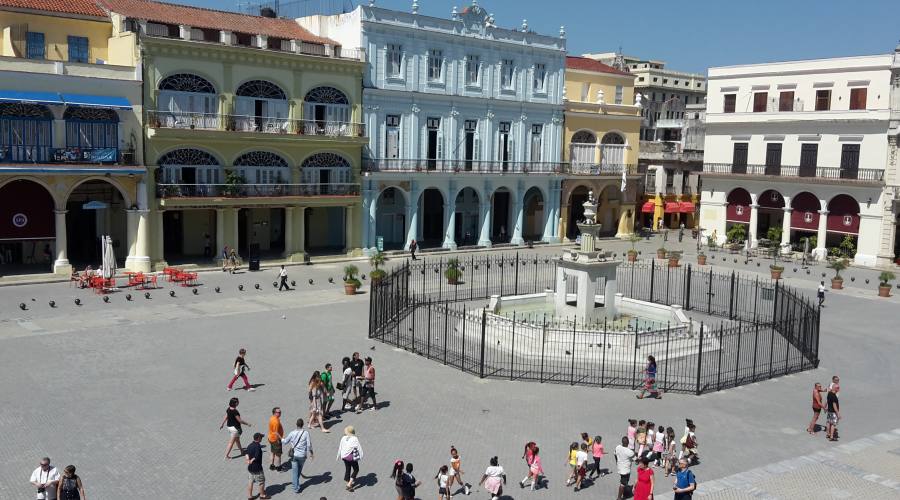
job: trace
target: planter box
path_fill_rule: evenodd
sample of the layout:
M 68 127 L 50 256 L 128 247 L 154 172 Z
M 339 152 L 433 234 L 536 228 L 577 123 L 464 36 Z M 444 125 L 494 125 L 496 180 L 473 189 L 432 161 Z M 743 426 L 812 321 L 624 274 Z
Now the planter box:
M 778 270 L 772 269 L 770 269 L 771 277 L 771 279 L 776 280 L 777 280 L 781 279 L 783 271 L 783 269 Z
M 698 255 L 697 258 L 697 264 L 700 265 L 706 265 L 707 256 L 705 255 Z
M 633 252 L 629 251 L 627 254 L 627 261 L 630 262 L 636 262 L 637 258 L 637 252 Z
M 657 250 L 657 258 L 660 259 L 665 259 L 667 254 L 667 251 L 663 250 Z
M 843 279 L 838 279 L 832 278 L 831 281 L 831 288 L 837 290 L 841 290 L 843 287 Z
M 352 284 L 345 284 L 344 286 L 345 294 L 348 295 L 355 295 L 357 291 L 357 289 L 356 285 Z
M 891 286 L 889 285 L 885 286 L 879 286 L 878 293 L 879 297 L 890 297 L 890 294 Z
M 668 267 L 672 268 L 676 268 L 679 267 L 679 258 L 671 258 L 671 256 L 668 260 Z
M 451 278 L 449 277 L 448 276 L 447 281 L 449 285 L 457 285 L 458 283 L 459 278 L 457 277 Z

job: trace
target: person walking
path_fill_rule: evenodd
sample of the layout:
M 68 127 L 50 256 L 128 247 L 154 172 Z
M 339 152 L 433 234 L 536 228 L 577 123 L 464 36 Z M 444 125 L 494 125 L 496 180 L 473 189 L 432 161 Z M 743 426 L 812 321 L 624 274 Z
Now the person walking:
M 439 469 L 435 477 L 438 487 L 439 500 L 451 500 L 451 495 L 449 489 L 449 469 L 447 465 L 442 465 Z
M 466 495 L 470 494 L 469 485 L 465 483 L 463 476 L 463 472 L 461 469 L 461 458 L 457 449 L 451 444 L 450 453 L 450 467 L 448 472 L 450 477 L 448 484 L 448 490 L 452 487 L 454 482 L 460 485 Z
M 353 374 L 353 391 L 354 401 L 353 405 L 357 414 L 362 412 L 362 403 L 364 384 L 364 361 L 360 358 L 360 354 L 357 352 L 353 352 L 350 364 Z
M 324 419 L 328 419 L 330 416 L 331 410 L 334 400 L 335 389 L 333 384 L 332 363 L 326 363 L 324 371 L 321 374 L 321 378 L 324 386 L 325 396 L 325 404 L 323 414 Z
M 402 481 L 403 481 L 403 476 L 405 463 L 401 460 L 397 460 L 394 464 L 390 478 L 394 480 L 394 484 L 397 495 L 397 500 L 404 500 L 405 494 Z
M 412 463 L 406 463 L 405 468 L 405 472 L 400 475 L 398 483 L 403 494 L 402 499 L 405 500 L 415 500 L 416 496 L 416 490 L 421 484 L 421 482 L 417 480 L 413 474 L 414 467 Z
M 637 469 L 637 477 L 633 493 L 633 500 L 649 500 L 653 499 L 654 481 L 653 471 L 650 467 L 650 461 L 646 456 L 640 459 Z
M 60 480 L 60 476 L 57 468 L 51 465 L 51 461 L 49 457 L 43 457 L 39 463 L 39 467 L 35 469 L 31 475 L 30 480 L 31 484 L 36 488 L 36 500 L 55 500 L 57 495 L 57 484 Z
M 820 383 L 816 382 L 814 385 L 812 396 L 812 406 L 813 416 L 808 426 L 807 431 L 810 434 L 814 436 L 818 429 L 817 423 L 823 407 L 824 407 L 821 394 L 825 391 Z
M 254 484 L 258 485 L 259 499 L 266 499 L 271 498 L 266 495 L 265 478 L 262 462 L 263 458 L 263 451 L 261 441 L 263 437 L 263 433 L 254 433 L 253 440 L 247 448 L 245 457 L 249 478 L 247 493 L 248 500 L 254 498 L 253 492 Z
M 666 448 L 666 432 L 664 427 L 661 425 L 657 427 L 657 431 L 654 436 L 652 451 L 653 460 L 654 460 L 657 467 L 661 467 Z
M 309 432 L 303 428 L 304 424 L 303 419 L 297 419 L 296 424 L 296 429 L 292 431 L 286 437 L 282 439 L 282 445 L 292 448 L 290 454 L 292 478 L 292 485 L 295 493 L 300 493 L 302 490 L 300 482 L 302 474 L 303 467 L 307 458 L 314 459 L 314 454 Z
M 231 248 L 228 257 L 230 265 L 230 273 L 233 274 L 237 271 L 238 267 L 237 263 L 238 259 L 237 253 L 235 248 Z
M 829 441 L 837 441 L 837 428 L 840 418 L 841 420 L 839 402 L 837 392 L 839 388 L 834 382 L 829 388 L 826 398 L 826 419 L 827 425 L 826 432 L 826 436 Z
M 355 480 L 359 472 L 359 462 L 363 457 L 363 451 L 360 443 L 357 437 L 353 426 L 347 426 L 344 430 L 344 435 L 341 439 L 339 446 L 337 459 L 343 461 L 345 468 L 344 480 L 346 483 L 345 489 L 352 493 L 356 487 Z
M 588 450 L 588 445 L 585 443 L 581 443 L 580 447 L 576 455 L 576 474 L 574 490 L 577 492 L 581 490 L 583 481 L 587 472 Z
M 823 307 L 823 304 L 825 299 L 825 295 L 826 289 L 824 281 L 820 281 L 820 284 L 817 289 L 817 293 L 818 305 L 819 307 Z
M 674 500 L 690 500 L 697 486 L 696 479 L 693 473 L 689 468 L 689 464 L 687 460 L 682 459 L 678 461 L 678 470 L 675 474 L 675 479 L 673 488 L 674 496 Z
M 411 260 L 417 260 L 415 253 L 418 247 L 417 241 L 414 239 L 412 239 L 409 244 L 409 250 L 411 258 Z
M 268 425 L 268 439 L 270 446 L 271 457 L 269 470 L 280 470 L 282 465 L 282 450 L 283 428 L 280 419 L 282 413 L 280 407 L 274 407 Z
M 682 446 L 682 450 L 680 458 L 684 458 L 687 459 L 689 464 L 698 462 L 697 452 L 696 449 L 698 445 L 696 434 L 696 427 L 692 420 L 686 418 L 686 425 L 684 434 L 681 440 Z
M 533 491 L 541 485 L 541 479 L 544 474 L 541 458 L 539 454 L 539 447 L 535 446 L 533 452 L 532 461 L 529 467 L 529 472 L 531 479 L 531 490 Z M 524 489 L 524 484 L 522 486 Z
M 229 260 L 230 255 L 229 248 L 226 244 L 223 249 L 222 256 L 222 271 L 225 272 L 228 266 Z
M 375 389 L 375 368 L 371 357 L 366 357 L 363 372 L 363 383 L 362 396 L 360 406 L 363 408 L 367 400 L 371 399 L 372 403 L 370 410 L 377 410 L 377 403 Z
M 279 272 L 279 281 L 280 279 L 279 291 L 287 290 L 289 291 L 292 289 L 288 285 L 287 281 L 288 275 L 284 265 L 281 265 L 281 268 Z
M 602 438 L 600 435 L 596 435 L 591 446 L 591 452 L 594 464 L 591 473 L 591 477 L 601 477 L 607 474 L 601 472 L 601 468 L 600 464 L 605 452 L 602 442 Z
M 532 475 L 531 468 L 534 458 L 534 451 L 537 447 L 536 443 L 532 442 L 528 442 L 525 446 L 522 458 L 525 460 L 526 465 L 528 472 L 525 478 L 522 479 L 519 484 L 521 488 L 524 488 L 525 484 L 529 479 Z
M 354 402 L 353 398 L 354 384 L 354 376 L 353 371 L 350 365 L 351 361 L 349 357 L 344 357 L 342 360 L 342 382 L 338 384 L 338 388 L 342 393 L 342 402 L 341 411 L 353 410 L 353 406 Z
M 665 439 L 664 443 L 665 447 L 664 455 L 665 471 L 665 477 L 676 473 L 677 469 L 676 437 L 674 429 L 671 426 L 665 429 Z
M 654 356 L 650 355 L 647 358 L 647 364 L 644 371 L 644 375 L 643 386 L 640 392 L 636 397 L 639 399 L 643 399 L 648 392 L 650 396 L 659 400 L 661 397 L 656 387 L 657 364 Z
M 503 486 L 506 482 L 506 475 L 504 469 L 500 466 L 498 457 L 495 456 L 491 458 L 483 476 L 479 482 L 479 485 L 483 485 L 488 492 L 492 495 L 491 500 L 498 500 L 503 493 Z
M 67 465 L 64 469 L 63 475 L 57 483 L 56 490 L 56 498 L 59 500 L 86 500 L 86 495 L 81 478 L 75 473 L 77 468 L 73 465 Z
M 204 236 L 204 259 L 212 259 L 212 248 L 210 235 L 207 232 Z
M 315 371 L 311 377 L 308 383 L 309 413 L 309 428 L 318 427 L 325 433 L 331 432 L 325 428 L 323 418 L 324 399 L 325 397 L 320 371 Z
M 224 418 L 220 426 L 220 430 L 227 425 L 230 435 L 225 454 L 225 460 L 229 460 L 232 448 L 236 444 L 240 451 L 240 456 L 246 453 L 240 442 L 240 437 L 242 433 L 242 425 L 250 426 L 252 425 L 242 419 L 237 408 L 239 402 L 238 398 L 231 398 Z
M 250 368 L 245 359 L 247 350 L 241 347 L 233 365 L 233 377 L 225 389 L 231 391 L 238 378 L 241 378 L 244 384 L 243 389 L 250 391 L 256 391 L 250 384 L 246 372 L 250 371 Z
M 620 484 L 618 490 L 617 500 L 621 500 L 625 498 L 625 493 L 630 481 L 631 468 L 636 456 L 635 451 L 629 447 L 629 441 L 628 437 L 623 437 L 621 441 L 621 445 L 618 445 L 615 450 L 615 456 L 617 471 L 620 477 Z
M 678 237 L 678 241 L 682 243 L 685 227 L 684 223 L 681 223 L 679 227 Z

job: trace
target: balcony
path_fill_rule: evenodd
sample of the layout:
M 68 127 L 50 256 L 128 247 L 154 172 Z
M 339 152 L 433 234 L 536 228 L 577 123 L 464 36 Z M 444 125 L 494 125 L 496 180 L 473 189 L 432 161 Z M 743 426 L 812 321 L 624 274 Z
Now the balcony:
M 724 175 L 770 176 L 793 178 L 800 178 L 830 180 L 846 180 L 873 183 L 883 183 L 884 169 L 871 169 L 867 168 L 845 169 L 834 167 L 806 166 L 750 165 L 739 165 L 719 163 L 704 163 L 703 174 Z
M 311 183 L 309 184 L 157 184 L 156 189 L 157 197 L 164 199 L 191 198 L 266 198 L 289 197 L 323 197 L 358 196 L 360 191 L 360 185 L 348 183 L 331 183 L 325 184 Z
M 115 164 L 132 166 L 136 164 L 134 150 L 120 150 L 116 148 L 81 148 L 77 147 L 55 148 L 40 146 L 0 146 L 0 163 L 35 164 Z
M 365 137 L 365 125 L 361 123 L 303 120 L 297 120 L 275 117 L 265 117 L 241 115 L 224 115 L 205 113 L 161 111 L 147 111 L 147 122 L 149 127 L 164 129 L 221 130 L 229 132 L 245 132 L 265 134 L 334 137 Z
M 391 159 L 379 158 L 377 159 L 363 159 L 363 170 L 367 172 L 404 172 L 486 174 L 553 174 L 564 173 L 569 166 L 561 162 L 524 162 L 492 160 L 456 160 L 434 159 Z
M 661 161 L 699 163 L 703 161 L 703 150 L 694 150 L 684 149 L 680 142 L 666 141 L 640 141 L 639 159 L 647 161 Z
M 563 165 L 563 172 L 568 174 L 577 175 L 610 176 L 620 176 L 624 172 L 628 175 L 632 175 L 637 173 L 637 165 L 631 164 L 594 164 L 572 163 Z

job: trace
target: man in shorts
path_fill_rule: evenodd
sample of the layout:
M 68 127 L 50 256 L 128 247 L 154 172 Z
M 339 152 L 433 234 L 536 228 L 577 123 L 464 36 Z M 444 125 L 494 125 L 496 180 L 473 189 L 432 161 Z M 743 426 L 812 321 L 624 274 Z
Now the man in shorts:
M 629 448 L 629 440 L 627 436 L 622 438 L 621 445 L 617 446 L 615 450 L 615 455 L 617 470 L 620 476 L 620 484 L 619 486 L 617 500 L 621 500 L 625 498 L 626 489 L 629 485 L 631 469 L 636 457 L 635 451 Z
M 271 455 L 270 470 L 280 470 L 282 465 L 282 450 L 283 428 L 280 419 L 282 413 L 280 407 L 274 407 L 268 425 L 268 439 L 270 446 Z
M 821 394 L 825 391 L 820 383 L 815 383 L 812 395 L 812 405 L 813 417 L 808 427 L 807 432 L 814 435 L 818 429 L 817 422 L 823 407 L 823 404 Z
M 264 434 L 256 432 L 253 437 L 253 441 L 246 447 L 245 454 L 249 478 L 247 498 L 254 498 L 253 491 L 254 484 L 258 484 L 259 496 L 260 499 L 266 499 L 270 498 L 265 491 L 265 477 L 262 464 L 262 459 L 263 451 L 261 443 Z
M 364 384 L 364 376 L 363 371 L 365 365 L 358 352 L 354 352 L 350 364 L 353 374 L 354 400 L 355 411 L 359 414 L 362 410 L 362 404 Z
M 837 425 L 841 418 L 837 392 L 839 388 L 835 382 L 829 388 L 826 399 L 826 420 L 827 424 L 826 435 L 827 439 L 831 441 L 837 441 Z

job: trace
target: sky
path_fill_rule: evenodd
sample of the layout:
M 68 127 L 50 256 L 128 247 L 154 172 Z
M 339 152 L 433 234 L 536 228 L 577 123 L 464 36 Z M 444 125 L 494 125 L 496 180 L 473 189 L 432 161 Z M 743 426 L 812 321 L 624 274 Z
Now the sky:
M 561 25 L 566 27 L 569 54 L 616 51 L 620 46 L 626 55 L 666 61 L 668 67 L 675 70 L 705 73 L 708 67 L 767 62 L 887 53 L 892 52 L 900 39 L 900 2 L 896 0 L 856 0 L 852 2 L 833 0 L 758 0 L 739 2 L 732 0 L 690 0 L 679 2 L 644 0 L 639 3 L 607 0 L 481 0 L 478 4 L 494 15 L 498 25 L 507 28 L 520 27 L 523 19 L 527 19 L 529 28 L 540 33 L 557 36 Z M 419 0 L 421 14 L 449 18 L 452 6 L 470 5 L 471 0 Z M 179 0 L 175 2 L 226 10 L 237 10 L 238 0 Z M 315 9 L 321 4 L 368 4 L 368 0 L 280 0 L 305 3 L 307 9 Z M 376 5 L 399 10 L 411 10 L 412 0 L 376 0 Z

